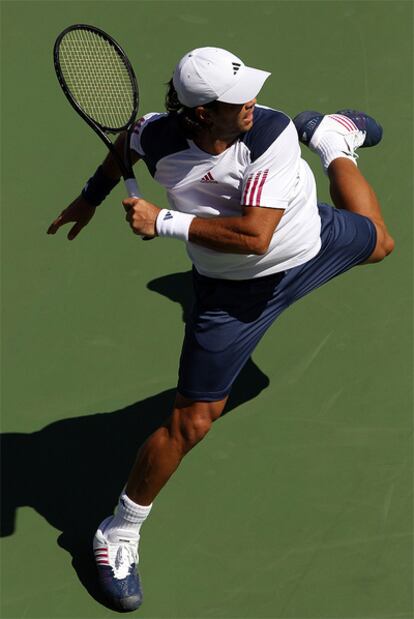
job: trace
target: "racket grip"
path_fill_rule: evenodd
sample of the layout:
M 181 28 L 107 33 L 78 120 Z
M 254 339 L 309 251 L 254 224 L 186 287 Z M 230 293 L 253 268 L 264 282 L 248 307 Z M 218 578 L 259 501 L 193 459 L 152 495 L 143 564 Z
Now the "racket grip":
M 141 198 L 143 197 L 140 191 L 139 190 L 137 182 L 135 178 L 128 178 L 123 182 L 125 182 L 125 186 L 129 197 Z
M 126 189 L 129 197 L 141 198 L 143 197 L 139 190 L 137 182 L 135 178 L 129 178 L 124 180 Z M 153 240 L 154 237 L 149 237 L 143 236 L 145 237 L 141 237 L 143 241 Z

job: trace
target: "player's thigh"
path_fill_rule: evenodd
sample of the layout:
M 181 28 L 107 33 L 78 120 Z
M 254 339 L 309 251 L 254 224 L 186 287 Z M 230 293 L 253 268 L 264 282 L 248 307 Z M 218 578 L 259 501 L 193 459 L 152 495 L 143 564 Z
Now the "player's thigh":
M 195 401 L 220 401 L 228 395 L 233 383 L 267 329 L 286 306 L 286 302 L 277 295 L 278 288 L 284 276 L 283 272 L 270 277 L 241 281 L 212 280 L 197 275 L 195 284 L 196 300 L 194 310 L 187 324 L 180 362 L 178 390 L 182 396 Z
M 375 249 L 377 241 L 376 229 L 373 223 L 368 218 L 355 213 L 335 208 L 321 203 L 319 209 L 321 220 L 321 248 L 318 254 L 307 262 L 286 272 L 286 277 L 283 285 L 286 287 L 286 293 L 290 298 L 294 302 L 343 273 L 357 265 L 365 263 L 372 254 Z

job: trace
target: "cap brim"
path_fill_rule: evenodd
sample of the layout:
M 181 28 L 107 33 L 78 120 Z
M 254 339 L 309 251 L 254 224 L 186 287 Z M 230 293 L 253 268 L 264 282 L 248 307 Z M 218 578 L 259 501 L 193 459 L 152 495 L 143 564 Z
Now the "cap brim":
M 266 80 L 271 74 L 271 73 L 245 66 L 242 75 L 236 85 L 232 87 L 217 98 L 218 101 L 226 103 L 237 104 L 243 104 L 257 97 Z

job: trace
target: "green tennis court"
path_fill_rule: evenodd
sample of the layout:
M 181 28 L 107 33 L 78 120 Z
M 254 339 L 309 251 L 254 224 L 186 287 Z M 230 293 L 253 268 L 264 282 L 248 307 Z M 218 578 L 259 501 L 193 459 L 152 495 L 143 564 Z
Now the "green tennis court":
M 330 112 L 346 106 L 366 110 L 384 125 L 384 142 L 360 154 L 360 167 L 377 190 L 397 248 L 392 256 L 381 264 L 353 269 L 288 309 L 266 335 L 237 383 L 227 413 L 185 461 L 155 503 L 142 535 L 140 568 L 146 601 L 136 616 L 155 619 L 413 619 L 413 603 L 412 284 L 413 4 L 409 1 L 160 1 L 156 0 L 48 1 L 1 1 L 2 238 L 2 384 L 3 482 L 1 560 L 2 619 L 101 619 L 115 615 L 99 597 L 90 556 L 91 537 L 98 523 L 113 509 L 139 444 L 159 424 L 173 398 L 185 315 L 191 303 L 190 265 L 182 243 L 161 239 L 145 244 L 132 235 L 124 219 L 122 186 L 117 188 L 79 238 L 69 244 L 64 230 L 54 237 L 45 236 L 48 225 L 75 196 L 106 153 L 102 143 L 68 105 L 53 74 L 52 49 L 57 33 L 72 23 L 92 23 L 113 35 L 127 51 L 141 84 L 141 112 L 163 111 L 165 88 L 177 60 L 189 49 L 206 45 L 229 48 L 251 65 L 272 71 L 259 100 L 293 116 L 306 108 Z M 142 167 L 137 173 L 146 197 L 165 207 L 164 194 Z M 320 201 L 329 201 L 328 186 L 316 157 L 303 151 L 317 177 Z

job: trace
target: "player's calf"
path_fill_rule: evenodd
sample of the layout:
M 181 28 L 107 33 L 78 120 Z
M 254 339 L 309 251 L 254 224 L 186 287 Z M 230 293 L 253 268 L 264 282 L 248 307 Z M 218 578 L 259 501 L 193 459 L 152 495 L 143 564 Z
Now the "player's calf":
M 377 238 L 375 248 L 371 255 L 364 263 L 374 263 L 382 260 L 391 253 L 394 247 L 394 241 L 387 229 L 381 210 L 380 205 L 374 190 L 356 166 L 345 158 L 339 158 L 332 161 L 328 169 L 328 174 L 330 182 L 330 192 L 334 204 L 338 208 L 362 215 L 370 220 L 375 227 Z

